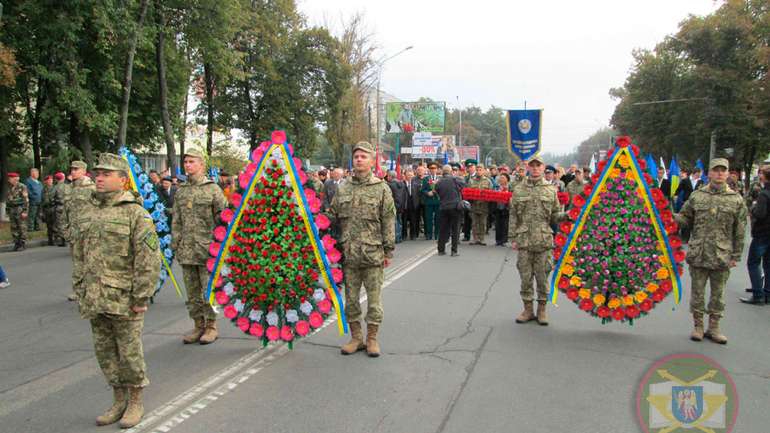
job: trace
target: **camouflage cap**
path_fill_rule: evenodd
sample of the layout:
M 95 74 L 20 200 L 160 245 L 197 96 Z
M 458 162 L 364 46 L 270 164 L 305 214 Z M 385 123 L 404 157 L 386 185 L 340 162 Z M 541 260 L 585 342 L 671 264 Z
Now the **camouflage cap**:
M 352 152 L 353 153 L 358 150 L 364 151 L 364 152 L 368 153 L 373 156 L 375 155 L 375 150 L 374 146 L 370 143 L 365 141 L 360 141 L 353 147 Z
M 205 159 L 204 154 L 200 149 L 194 148 L 189 148 L 191 149 L 186 149 L 183 155 L 183 157 L 187 156 L 199 158 L 203 160 Z
M 709 170 L 713 169 L 716 167 L 721 166 L 725 168 L 725 169 L 729 169 L 729 162 L 727 159 L 723 158 L 715 158 L 710 161 L 709 168 Z
M 539 162 L 539 163 L 544 165 L 545 163 L 543 159 L 540 155 L 536 155 L 532 157 L 527 161 L 527 164 L 531 164 L 533 162 Z
M 94 170 L 98 170 L 121 171 L 128 173 L 130 169 L 128 164 L 126 160 L 121 156 L 110 153 L 101 153 L 99 158 Z
M 70 165 L 70 168 L 77 168 L 85 170 L 87 170 L 87 163 L 83 161 L 77 160 L 73 161 L 72 161 Z

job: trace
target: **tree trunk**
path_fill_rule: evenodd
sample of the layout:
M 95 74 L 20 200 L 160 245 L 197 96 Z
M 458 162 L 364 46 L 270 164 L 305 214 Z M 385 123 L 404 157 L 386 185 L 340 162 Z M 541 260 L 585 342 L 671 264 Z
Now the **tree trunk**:
M 168 108 L 166 70 L 164 47 L 165 41 L 165 29 L 166 25 L 163 6 L 159 0 L 155 0 L 156 15 L 156 19 L 158 26 L 158 35 L 156 43 L 156 58 L 159 88 L 159 101 L 162 118 L 162 123 L 167 153 L 167 165 L 170 174 L 175 174 L 177 166 L 173 132 L 171 126 Z
M 126 145 L 126 137 L 129 105 L 132 83 L 132 76 L 134 56 L 136 51 L 137 42 L 142 29 L 148 5 L 148 0 L 141 0 L 140 7 L 140 14 L 136 28 L 130 42 L 126 63 L 125 72 L 123 82 L 123 96 L 120 115 L 120 121 L 118 135 L 113 151 L 116 151 Z
M 89 167 L 94 167 L 94 160 L 92 148 L 91 136 L 88 130 L 80 130 L 80 148 L 83 153 L 84 158 Z
M 7 176 L 8 172 L 8 148 L 9 146 L 6 142 L 6 137 L 0 134 L 0 201 L 5 201 L 8 188 Z
M 209 158 L 212 154 L 213 146 L 214 110 L 213 102 L 214 84 L 214 79 L 210 64 L 206 62 L 204 65 L 205 91 L 207 114 L 207 138 L 206 151 Z

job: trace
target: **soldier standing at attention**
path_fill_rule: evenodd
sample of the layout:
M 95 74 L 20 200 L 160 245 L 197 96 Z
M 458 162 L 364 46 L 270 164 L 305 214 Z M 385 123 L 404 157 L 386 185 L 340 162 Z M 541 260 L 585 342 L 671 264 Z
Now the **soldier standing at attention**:
M 724 289 L 730 273 L 730 268 L 735 267 L 740 258 L 743 250 L 747 217 L 747 210 L 741 195 L 728 187 L 727 182 L 729 163 L 725 158 L 715 158 L 709 163 L 709 184 L 693 192 L 676 217 L 676 221 L 680 226 L 691 230 L 687 262 L 690 266 L 692 285 L 690 310 L 693 315 L 694 329 L 691 334 L 692 341 L 702 341 L 704 336 L 719 344 L 727 344 L 727 338 L 720 332 L 719 322 L 724 312 Z M 705 287 L 710 280 L 710 301 L 706 310 L 705 304 Z M 703 315 L 707 311 L 709 315 L 709 329 L 704 333 Z
M 54 240 L 58 246 L 62 247 L 66 246 L 64 226 L 65 213 L 64 206 L 68 185 L 65 183 L 66 177 L 63 172 L 57 172 L 54 176 L 56 182 L 53 188 L 53 208 L 54 220 L 53 224 L 54 228 Z
M 376 337 L 383 318 L 381 291 L 384 278 L 384 267 L 388 266 L 395 247 L 395 223 L 396 213 L 391 191 L 387 183 L 372 174 L 375 155 L 375 148 L 369 142 L 360 142 L 353 147 L 353 161 L 354 175 L 340 186 L 331 204 L 330 215 L 335 222 L 339 224 L 341 233 L 340 242 L 344 256 L 343 268 L 346 294 L 345 312 L 349 325 L 352 339 L 340 349 L 343 355 L 349 355 L 365 348 L 369 357 L 378 357 L 381 351 Z M 367 330 L 366 345 L 363 339 L 361 323 L 362 313 L 359 301 L 361 284 L 365 285 L 368 302 L 368 310 L 366 316 Z
M 205 295 L 209 274 L 206 265 L 209 254 L 208 250 L 212 232 L 217 217 L 227 204 L 222 191 L 217 184 L 205 176 L 205 165 L 203 153 L 197 149 L 188 149 L 183 156 L 183 164 L 188 180 L 179 186 L 174 199 L 172 226 L 172 248 L 176 253 L 176 257 L 182 268 L 185 286 L 188 298 L 186 302 L 189 315 L 194 322 L 194 329 L 183 337 L 183 343 L 188 344 L 196 343 L 205 344 L 213 343 L 218 337 L 216 314 Z
M 529 177 L 515 184 L 513 188 L 509 214 L 509 232 L 508 236 L 514 250 L 518 250 L 517 266 L 521 279 L 521 296 L 525 309 L 516 319 L 516 323 L 526 323 L 536 318 L 539 324 L 544 326 L 548 324 L 546 305 L 549 292 L 547 278 L 552 268 L 553 233 L 551 227 L 567 215 L 560 211 L 556 187 L 546 182 L 543 177 L 544 163 L 540 156 L 534 156 L 528 161 Z M 537 292 L 538 308 L 536 317 L 533 308 L 533 276 L 537 284 Z
M 46 228 L 49 246 L 54 246 L 54 235 L 55 231 L 54 222 L 54 193 L 53 176 L 49 175 L 45 177 L 43 184 L 43 190 L 41 208 L 43 219 L 46 225 Z
M 67 185 L 65 189 L 64 214 L 64 228 L 65 238 L 69 241 L 72 254 L 73 262 L 72 278 L 73 282 L 73 291 L 68 297 L 68 301 L 76 301 L 77 299 L 74 288 L 77 281 L 81 279 L 81 275 L 85 270 L 82 265 L 83 257 L 78 255 L 74 249 L 76 243 L 79 241 L 81 229 L 80 224 L 83 216 L 81 211 L 90 199 L 91 193 L 95 190 L 95 186 L 93 182 L 87 175 L 87 164 L 82 161 L 73 161 L 70 166 L 70 172 L 73 180 L 71 184 Z
M 12 172 L 7 174 L 10 187 L 7 198 L 6 203 L 9 210 L 9 216 L 11 224 L 11 231 L 14 242 L 14 246 L 13 251 L 17 251 L 24 250 L 27 233 L 27 225 L 24 223 L 28 216 L 29 206 L 29 198 L 27 188 L 25 185 L 19 182 L 19 173 Z
M 127 183 L 129 167 L 126 161 L 118 155 L 102 153 L 96 168 L 96 185 L 91 197 L 78 212 L 81 216 L 79 228 L 80 240 L 74 244 L 78 256 L 83 257 L 83 267 L 89 271 L 81 274 L 76 289 L 81 317 L 90 320 L 96 358 L 107 381 L 113 387 L 114 403 L 106 412 L 96 418 L 96 425 L 108 425 L 119 421 L 120 428 L 129 428 L 138 424 L 143 415 L 142 390 L 148 383 L 142 343 L 143 322 L 149 299 L 158 281 L 161 263 L 154 223 L 137 196 L 124 190 Z
M 485 238 L 489 208 L 489 202 L 478 200 L 472 202 L 471 208 L 472 230 L 473 240 L 469 245 L 486 245 Z M 474 176 L 470 177 L 467 187 L 483 190 L 493 189 L 492 181 L 485 175 L 485 168 L 480 165 L 476 167 L 476 172 Z

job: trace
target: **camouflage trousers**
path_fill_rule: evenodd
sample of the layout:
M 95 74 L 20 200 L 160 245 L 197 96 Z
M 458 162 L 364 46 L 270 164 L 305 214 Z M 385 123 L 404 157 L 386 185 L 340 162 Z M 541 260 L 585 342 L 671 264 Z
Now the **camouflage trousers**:
M 345 305 L 345 313 L 348 322 L 358 322 L 362 319 L 362 314 L 360 302 L 360 292 L 362 284 L 365 286 L 368 307 L 365 321 L 370 324 L 380 324 L 383 319 L 383 312 L 381 294 L 382 285 L 384 280 L 384 269 L 381 265 L 376 267 L 344 267 L 345 293 L 346 298 Z
M 107 381 L 113 387 L 143 387 L 149 384 L 147 376 L 142 343 L 143 317 L 138 320 L 129 320 L 113 316 L 101 314 L 90 320 L 96 358 Z
M 66 235 L 65 230 L 64 224 L 65 218 L 64 206 L 54 206 L 54 221 L 53 223 L 55 228 L 54 230 L 56 235 L 59 239 L 68 240 Z
M 182 265 L 183 278 L 187 295 L 186 305 L 188 310 L 189 317 L 193 319 L 203 319 L 207 321 L 216 320 L 216 314 L 209 302 L 205 297 L 207 287 L 209 278 L 209 273 L 205 265 Z
M 549 290 L 547 278 L 552 268 L 552 250 L 536 251 L 525 249 L 520 249 L 518 253 L 517 267 L 521 278 L 521 287 L 520 292 L 522 300 L 526 302 L 530 302 L 534 300 L 533 287 L 533 277 L 537 284 L 537 299 L 545 301 L 548 299 Z
M 703 314 L 707 313 L 713 316 L 722 317 L 725 308 L 724 297 L 724 290 L 730 273 L 729 269 L 717 270 L 689 266 L 692 283 L 690 306 L 690 312 Z M 710 293 L 708 307 L 706 310 L 705 301 L 706 282 L 710 280 Z
M 39 230 L 40 204 L 34 204 L 30 202 L 29 207 L 27 222 L 27 227 L 28 231 L 35 231 Z
M 27 238 L 27 225 L 22 217 L 23 209 L 22 207 L 11 207 L 8 211 L 9 215 L 11 232 L 13 237 L 14 243 L 22 243 L 26 242 Z
M 484 242 L 487 229 L 488 212 L 471 212 L 472 224 L 472 233 L 473 239 L 480 242 Z

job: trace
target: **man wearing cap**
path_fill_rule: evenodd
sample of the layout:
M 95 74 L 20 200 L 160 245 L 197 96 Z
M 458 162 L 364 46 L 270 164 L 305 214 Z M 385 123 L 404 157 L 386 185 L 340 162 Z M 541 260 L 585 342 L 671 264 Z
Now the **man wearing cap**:
M 556 171 L 555 167 L 551 165 L 547 165 L 545 169 L 544 176 L 546 182 L 551 184 L 555 186 L 559 192 L 565 191 L 565 186 L 563 182 L 555 175 Z
M 488 222 L 489 202 L 478 200 L 471 202 L 472 235 L 473 241 L 469 245 L 486 245 L 485 238 Z M 477 166 L 474 176 L 470 177 L 467 186 L 469 188 L 483 190 L 489 190 L 493 189 L 493 185 L 491 181 L 487 176 L 483 166 Z
M 573 176 L 574 176 L 567 186 L 566 189 L 569 194 L 570 198 L 569 205 L 571 208 L 572 197 L 583 193 L 585 186 L 587 183 L 584 178 L 583 171 L 579 168 L 574 171 Z
M 361 141 L 352 148 L 354 175 L 340 186 L 331 204 L 329 211 L 330 218 L 339 225 L 341 234 L 339 241 L 344 255 L 343 268 L 346 294 L 345 311 L 351 334 L 351 341 L 341 347 L 341 353 L 346 356 L 365 349 L 370 357 L 377 357 L 381 354 L 377 337 L 383 314 L 381 291 L 384 278 L 384 269 L 392 257 L 395 246 L 395 225 L 396 211 L 391 191 L 387 183 L 372 174 L 372 169 L 375 159 L 375 149 L 370 143 Z M 362 313 L 359 301 L 362 283 L 366 288 L 368 306 L 366 316 L 367 330 L 366 343 L 364 343 L 361 324 Z
M 549 291 L 547 277 L 552 268 L 553 232 L 551 227 L 567 215 L 561 212 L 556 189 L 553 185 L 545 181 L 543 174 L 545 166 L 542 158 L 536 155 L 528 161 L 529 177 L 517 183 L 513 188 L 509 214 L 509 232 L 508 236 L 514 250 L 518 250 L 517 266 L 521 279 L 521 288 L 520 293 L 525 309 L 516 319 L 516 323 L 525 323 L 535 319 L 543 326 L 548 324 L 546 305 Z M 536 316 L 533 309 L 533 277 L 537 284 L 537 294 L 538 308 Z
M 10 187 L 7 197 L 6 204 L 10 220 L 10 227 L 14 242 L 14 246 L 13 251 L 24 250 L 27 233 L 27 225 L 24 223 L 28 216 L 29 206 L 29 197 L 27 187 L 23 184 L 19 182 L 19 173 L 12 172 L 7 174 Z
M 704 336 L 719 344 L 727 344 L 727 338 L 720 332 L 719 323 L 724 313 L 724 289 L 730 273 L 730 268 L 735 267 L 742 255 L 747 219 L 747 210 L 741 195 L 727 186 L 727 180 L 729 164 L 725 158 L 714 158 L 709 165 L 709 184 L 693 192 L 676 217 L 677 223 L 683 228 L 690 229 L 691 235 L 687 257 L 692 281 L 690 311 L 693 315 L 694 327 L 690 337 L 694 341 L 701 341 Z M 705 287 L 710 280 L 710 299 L 707 309 L 705 305 Z M 707 311 L 709 315 L 708 330 L 704 333 L 703 316 Z
M 48 242 L 49 247 L 54 245 L 55 232 L 54 193 L 53 176 L 49 175 L 44 178 L 41 206 L 42 216 L 46 225 Z
M 426 240 L 438 239 L 439 230 L 438 223 L 438 215 L 440 203 L 439 197 L 435 192 L 435 188 L 439 178 L 437 171 L 438 167 L 436 163 L 432 162 L 428 165 L 429 173 L 422 181 L 421 189 L 424 207 L 425 207 L 424 214 L 425 221 L 424 224 Z
M 180 185 L 174 197 L 172 227 L 172 248 L 176 253 L 176 258 L 182 267 L 184 282 L 188 298 L 186 302 L 189 316 L 194 322 L 194 328 L 187 334 L 183 336 L 183 343 L 188 344 L 196 343 L 205 344 L 213 343 L 218 337 L 216 314 L 205 295 L 210 273 L 205 265 L 209 257 L 209 245 L 212 232 L 219 214 L 226 207 L 226 201 L 222 191 L 215 182 L 205 176 L 205 164 L 203 154 L 199 149 L 187 149 L 183 157 L 183 164 L 188 180 Z
M 74 254 L 82 259 L 83 267 L 89 271 L 80 274 L 75 287 L 78 297 L 80 316 L 90 321 L 96 358 L 108 383 L 113 389 L 114 400 L 112 406 L 103 414 L 96 418 L 96 424 L 101 426 L 119 422 L 120 428 L 129 428 L 138 424 L 143 415 L 142 390 L 148 383 L 142 343 L 144 314 L 159 277 L 161 263 L 158 239 L 153 222 L 137 195 L 125 190 L 128 180 L 128 163 L 118 155 L 102 153 L 94 170 L 96 174 L 95 190 L 80 210 L 79 239 L 74 245 Z
M 72 249 L 79 240 L 81 228 L 80 224 L 82 217 L 81 211 L 90 199 L 91 193 L 95 190 L 95 186 L 93 182 L 87 175 L 87 164 L 82 161 L 73 161 L 70 165 L 70 173 L 73 181 L 65 187 L 64 191 L 65 195 L 64 200 L 64 219 L 63 223 L 65 239 L 69 242 Z M 69 302 L 77 300 L 76 294 L 74 290 L 75 282 L 80 279 L 80 275 L 83 271 L 81 260 L 73 253 L 73 268 L 72 272 L 73 286 L 73 292 L 68 297 Z
M 65 207 L 66 195 L 68 187 L 66 183 L 66 175 L 62 172 L 58 172 L 54 175 L 55 183 L 52 193 L 53 195 L 53 208 L 54 220 L 53 224 L 54 228 L 54 239 L 57 245 L 61 247 L 66 246 L 64 225 L 65 219 Z

